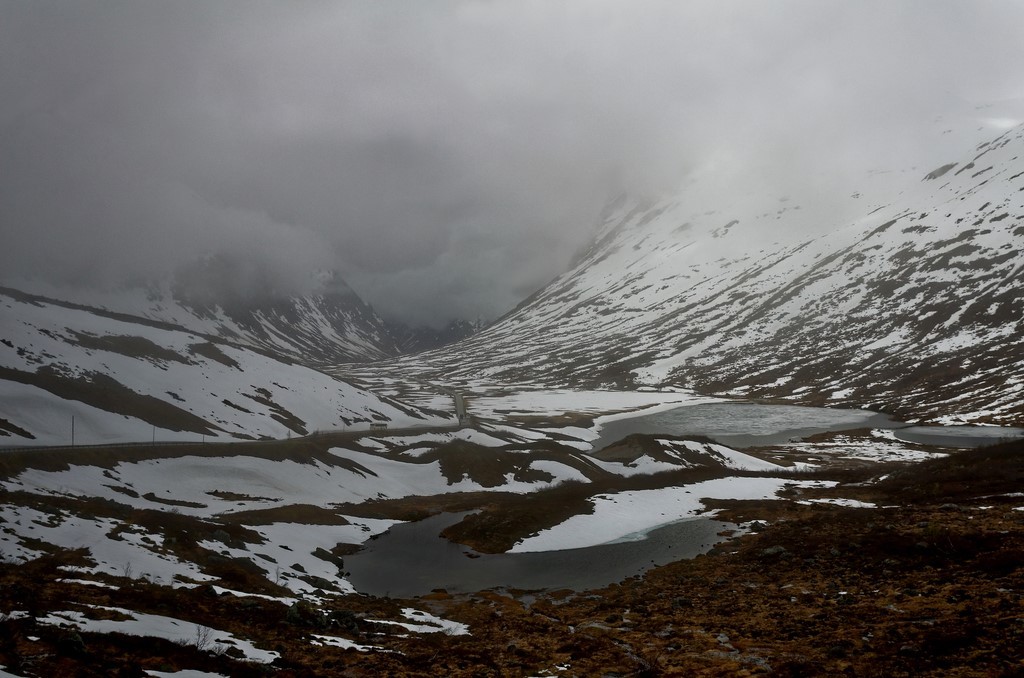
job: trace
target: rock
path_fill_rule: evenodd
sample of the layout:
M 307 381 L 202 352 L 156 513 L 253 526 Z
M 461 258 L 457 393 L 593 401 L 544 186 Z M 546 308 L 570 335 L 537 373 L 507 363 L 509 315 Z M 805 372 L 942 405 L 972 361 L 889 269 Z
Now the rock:
M 222 543 L 227 544 L 232 540 L 229 533 L 222 529 L 216 529 L 211 533 L 210 538 L 215 541 L 218 541 Z
M 81 636 L 75 631 L 68 630 L 58 637 L 56 645 L 59 653 L 64 656 L 77 656 L 85 654 L 86 650 L 86 646 Z

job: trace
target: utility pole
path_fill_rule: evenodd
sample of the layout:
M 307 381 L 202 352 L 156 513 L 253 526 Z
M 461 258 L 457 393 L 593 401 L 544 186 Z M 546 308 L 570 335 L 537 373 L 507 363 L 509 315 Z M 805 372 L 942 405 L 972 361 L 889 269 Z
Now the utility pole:
M 153 425 L 152 432 L 152 438 L 151 445 L 155 445 L 155 425 Z
M 71 447 L 75 447 L 75 418 L 73 414 L 71 417 Z

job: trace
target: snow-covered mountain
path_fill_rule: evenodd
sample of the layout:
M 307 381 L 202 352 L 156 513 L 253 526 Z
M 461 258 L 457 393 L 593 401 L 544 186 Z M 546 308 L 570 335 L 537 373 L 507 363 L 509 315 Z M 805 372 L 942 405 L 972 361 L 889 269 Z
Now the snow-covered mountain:
M 176 326 L 0 289 L 0 445 L 70 443 L 73 418 L 77 444 L 157 439 L 197 441 L 203 438 L 281 438 L 326 429 L 367 428 L 374 420 L 400 426 L 449 423 L 444 413 L 422 411 L 378 396 L 310 368 Z
M 397 355 L 399 348 L 386 323 L 333 271 L 313 271 L 300 291 L 280 291 L 259 268 L 227 256 L 217 255 L 195 262 L 178 270 L 172 277 L 142 281 L 106 289 L 55 286 L 41 281 L 10 281 L 5 284 L 23 292 L 143 319 L 166 323 L 233 343 L 254 348 L 312 366 L 359 361 L 371 361 Z
M 284 355 L 308 365 L 318 365 L 355 361 L 367 361 L 395 355 L 400 352 L 384 321 L 334 271 L 316 271 L 311 275 L 305 293 L 280 293 L 270 282 L 252 274 L 249 266 L 223 255 L 195 263 L 177 273 L 170 289 L 157 296 L 142 314 L 148 317 L 171 320 L 189 328 L 205 328 L 220 337 L 265 349 L 277 355 Z
M 779 397 L 812 404 L 844 404 L 886 409 L 904 417 L 1008 423 L 1024 419 L 1024 127 L 1018 126 L 943 165 L 915 171 L 913 178 L 882 177 L 889 195 L 865 208 L 862 217 L 821 237 L 773 243 L 777 234 L 800 232 L 808 219 L 823 219 L 813 203 L 780 196 L 750 197 L 709 207 L 699 180 L 671 199 L 648 203 L 621 199 L 609 208 L 592 247 L 569 270 L 488 329 L 452 347 L 396 362 L 399 370 L 422 377 L 551 385 L 687 386 L 705 392 L 762 398 Z
M 255 267 L 223 254 L 198 261 L 177 271 L 172 278 L 125 283 L 113 288 L 73 287 L 36 280 L 17 280 L 1 283 L 21 292 L 148 321 L 165 323 L 318 368 L 342 363 L 367 362 L 438 348 L 472 335 L 481 325 L 458 319 L 441 329 L 409 326 L 399 322 L 383 320 L 335 271 L 313 271 L 301 292 L 281 292 Z

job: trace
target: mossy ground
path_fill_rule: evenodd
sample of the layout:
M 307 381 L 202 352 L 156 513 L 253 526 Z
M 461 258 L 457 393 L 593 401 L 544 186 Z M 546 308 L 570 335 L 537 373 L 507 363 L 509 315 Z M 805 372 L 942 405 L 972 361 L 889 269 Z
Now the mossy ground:
M 30 618 L 0 620 L 0 664 L 25 675 L 141 675 L 142 669 L 201 669 L 228 675 L 339 676 L 626 675 L 732 676 L 736 675 L 963 676 L 1012 676 L 1024 674 L 1024 515 L 1020 510 L 1024 444 L 1017 443 L 904 467 L 875 484 L 858 477 L 827 492 L 876 504 L 878 508 L 856 508 L 788 500 L 717 503 L 724 516 L 739 521 L 767 519 L 767 527 L 724 543 L 705 556 L 673 563 L 601 590 L 581 592 L 485 592 L 455 596 L 440 591 L 412 602 L 358 595 L 325 598 L 322 603 L 297 610 L 271 600 L 216 595 L 210 588 L 180 589 L 107 577 L 119 590 L 69 583 L 59 565 L 75 564 L 83 554 L 59 552 L 28 563 L 0 565 L 0 610 L 25 610 L 35 615 L 85 604 L 106 605 L 177 617 L 234 633 L 282 655 L 273 665 L 249 664 L 192 647 L 113 634 L 79 634 L 36 623 Z M 416 634 L 371 620 L 396 619 L 407 605 L 468 624 L 471 635 Z M 314 633 L 336 635 L 391 651 L 368 652 L 319 647 L 310 642 Z

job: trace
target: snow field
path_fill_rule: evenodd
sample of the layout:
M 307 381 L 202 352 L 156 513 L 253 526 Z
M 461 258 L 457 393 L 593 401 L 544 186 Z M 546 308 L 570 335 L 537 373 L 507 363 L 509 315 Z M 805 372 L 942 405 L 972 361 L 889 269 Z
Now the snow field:
M 128 620 L 91 619 L 84 612 L 73 610 L 58 611 L 37 619 L 38 623 L 56 626 L 70 626 L 86 632 L 101 633 L 118 633 L 137 636 L 161 638 L 185 645 L 195 645 L 197 649 L 217 652 L 233 647 L 241 651 L 247 661 L 269 664 L 281 655 L 276 652 L 258 649 L 251 642 L 239 638 L 228 632 L 212 629 L 179 619 L 159 615 L 145 614 L 115 607 L 87 605 L 83 607 L 114 612 L 128 617 Z
M 85 518 L 61 511 L 51 515 L 31 508 L 11 505 L 0 505 L 0 522 L 3 526 L 0 536 L 0 547 L 8 557 L 27 560 L 43 554 L 23 545 L 25 539 L 35 539 L 67 549 L 86 548 L 97 565 L 81 571 L 134 578 L 145 578 L 156 583 L 170 585 L 184 581 L 202 582 L 214 579 L 202 573 L 196 565 L 179 559 L 162 548 L 162 535 L 149 533 L 137 527 L 120 530 L 116 539 L 110 536 L 117 527 L 126 527 L 122 522 L 105 518 Z
M 469 627 L 462 623 L 444 619 L 423 611 L 412 608 L 403 608 L 402 616 L 411 621 L 405 622 L 386 620 L 371 620 L 377 623 L 396 625 L 415 633 L 443 633 L 447 635 L 470 635 Z
M 706 481 L 686 486 L 598 495 L 593 498 L 594 513 L 574 516 L 556 526 L 542 531 L 517 543 L 509 552 L 516 553 L 572 549 L 600 545 L 649 531 L 662 525 L 689 518 L 714 515 L 704 512 L 702 499 L 770 499 L 787 486 L 820 488 L 834 486 L 833 482 L 794 481 L 774 478 L 746 478 L 731 477 Z
M 783 448 L 789 451 L 813 454 L 819 457 L 863 461 L 878 463 L 894 461 L 905 462 L 915 462 L 943 456 L 944 454 L 917 449 L 915 445 L 898 439 L 894 431 L 883 429 L 872 429 L 869 439 L 838 435 L 826 442 L 807 443 L 795 442 L 786 444 Z
M 433 633 L 443 633 L 450 636 L 463 635 L 470 635 L 468 626 L 458 622 L 447 620 L 413 608 L 403 608 L 401 615 L 410 621 L 381 620 L 379 619 L 367 620 L 375 623 L 398 626 L 412 633 L 426 634 Z M 385 652 L 395 652 L 378 646 L 361 644 L 342 637 L 313 634 L 314 639 L 313 644 L 320 645 L 325 645 L 364 652 L 376 651 Z
M 0 366 L 33 372 L 40 366 L 50 366 L 66 377 L 75 378 L 94 373 L 106 374 L 135 393 L 159 399 L 201 418 L 213 427 L 207 438 L 229 437 L 233 434 L 285 438 L 294 432 L 273 418 L 281 411 L 297 416 L 307 430 L 368 429 L 370 419 L 384 418 L 394 427 L 449 424 L 451 419 L 427 414 L 415 418 L 367 391 L 304 366 L 281 362 L 252 351 L 221 344 L 214 345 L 225 360 L 216 360 L 195 352 L 195 346 L 208 345 L 210 341 L 192 333 L 115 320 L 85 311 L 51 304 L 31 304 L 4 297 L 4 311 L 12 320 L 5 324 L 5 338 L 13 347 L 0 344 Z M 0 389 L 0 402 L 16 416 L 9 419 L 36 436 L 36 440 L 10 439 L 10 444 L 69 444 L 71 416 L 76 416 L 76 443 L 83 444 L 148 440 L 155 434 L 162 440 L 200 440 L 201 433 L 158 429 L 138 419 L 101 411 L 76 401 L 64 400 L 38 388 L 5 382 Z M 80 345 L 81 339 L 75 334 L 87 337 L 86 343 L 108 340 L 115 344 L 135 337 L 153 345 L 138 355 Z
M 539 460 L 530 463 L 532 468 L 541 468 L 555 476 L 555 480 L 547 482 L 521 482 L 507 476 L 504 484 L 493 487 L 485 487 L 465 477 L 456 482 L 450 482 L 441 471 L 440 461 L 418 464 L 392 460 L 357 451 L 334 448 L 332 454 L 355 462 L 372 473 L 374 477 L 368 478 L 358 491 L 363 498 L 391 498 L 407 496 L 427 496 L 457 492 L 496 491 L 522 493 L 528 493 L 549 487 L 567 479 L 578 477 L 579 472 L 571 467 L 552 461 Z
M 355 593 L 354 589 L 342 575 L 335 563 L 313 555 L 319 549 L 329 551 L 340 543 L 361 543 L 373 536 L 381 533 L 400 521 L 349 517 L 350 525 L 312 525 L 300 523 L 278 523 L 248 526 L 266 541 L 262 544 L 247 544 L 243 546 L 230 546 L 214 541 L 198 542 L 202 547 L 231 558 L 247 558 L 264 571 L 267 579 L 287 588 L 302 597 L 316 598 L 319 587 L 301 577 L 316 577 L 330 582 L 343 593 Z
M 775 471 L 784 470 L 784 467 L 732 449 L 719 444 L 690 441 L 659 440 L 659 442 L 670 447 L 681 447 L 694 452 L 705 454 L 718 461 L 727 468 L 735 470 L 766 471 Z
M 339 637 L 320 634 L 311 634 L 313 640 L 309 642 L 314 645 L 336 647 L 342 649 L 350 649 L 362 652 L 369 652 L 373 651 L 386 652 L 392 652 L 394 651 L 377 646 L 361 644 L 346 638 Z
M 91 466 L 76 466 L 60 471 L 27 470 L 11 480 L 0 482 L 0 487 L 43 494 L 65 494 L 109 499 L 138 508 L 166 510 L 166 504 L 146 499 L 145 495 L 177 503 L 174 508 L 182 513 L 199 517 L 209 517 L 224 513 L 294 504 L 359 503 L 368 499 L 428 496 L 453 492 L 489 491 L 532 492 L 580 475 L 574 468 L 555 462 L 539 460 L 531 463 L 555 476 L 555 481 L 530 483 L 511 480 L 500 486 L 487 488 L 466 478 L 451 484 L 442 472 L 440 462 L 421 463 L 393 460 L 360 451 L 332 448 L 332 455 L 358 465 L 353 469 L 318 462 L 303 463 L 287 460 L 274 461 L 255 457 L 211 457 L 189 456 L 119 463 L 110 470 Z M 234 494 L 249 499 L 220 499 L 210 492 Z
M 380 450 L 385 450 L 427 443 L 438 445 L 458 440 L 462 440 L 486 447 L 499 447 L 509 444 L 506 440 L 500 439 L 478 430 L 470 428 L 463 428 L 451 432 L 437 433 L 432 432 L 416 435 L 401 435 L 381 437 L 362 438 L 359 444 Z

